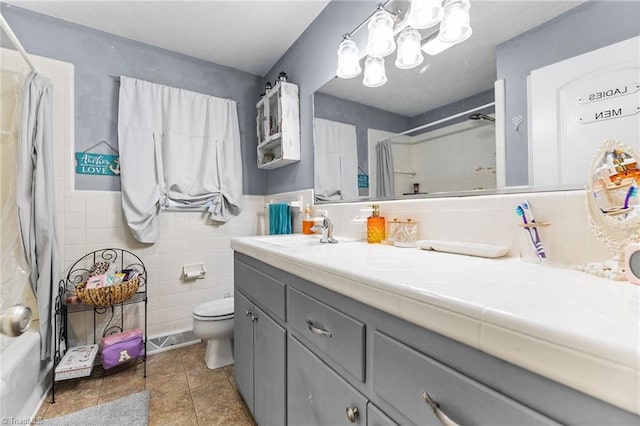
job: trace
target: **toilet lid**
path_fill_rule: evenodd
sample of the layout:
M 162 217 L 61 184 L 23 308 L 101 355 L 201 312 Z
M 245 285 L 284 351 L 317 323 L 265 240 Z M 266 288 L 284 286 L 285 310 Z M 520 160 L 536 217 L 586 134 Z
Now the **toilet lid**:
M 232 315 L 234 311 L 234 297 L 224 298 L 206 302 L 196 306 L 193 311 L 193 314 L 200 317 L 210 317 L 208 318 L 227 316 Z

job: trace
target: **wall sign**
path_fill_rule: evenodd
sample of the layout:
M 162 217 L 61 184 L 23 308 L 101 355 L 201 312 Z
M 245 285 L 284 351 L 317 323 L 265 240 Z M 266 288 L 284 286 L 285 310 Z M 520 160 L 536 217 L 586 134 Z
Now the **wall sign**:
M 584 104 L 604 100 L 635 93 L 640 90 L 640 83 L 630 83 L 622 85 L 611 88 L 603 89 L 598 89 L 586 94 L 581 95 L 578 100 L 579 103 Z
M 358 188 L 368 188 L 369 186 L 369 176 L 365 174 L 358 174 Z
M 584 124 L 612 119 L 619 118 L 636 114 L 640 111 L 640 106 L 622 106 L 620 107 L 615 107 L 593 112 L 579 118 L 579 121 Z
M 118 151 L 105 141 L 101 141 L 85 151 L 75 153 L 76 174 L 100 175 L 107 176 L 115 176 L 120 175 L 120 168 Z M 110 154 L 104 154 L 87 152 L 102 144 L 104 144 L 117 154 Z

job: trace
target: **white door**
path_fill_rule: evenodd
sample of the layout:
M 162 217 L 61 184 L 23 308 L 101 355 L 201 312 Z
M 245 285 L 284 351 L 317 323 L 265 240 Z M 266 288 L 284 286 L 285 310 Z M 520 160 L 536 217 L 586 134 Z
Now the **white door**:
M 601 144 L 609 139 L 617 140 L 640 152 L 640 37 L 636 37 L 532 71 L 529 80 L 530 119 L 529 130 L 530 184 L 535 186 L 586 185 L 593 156 Z

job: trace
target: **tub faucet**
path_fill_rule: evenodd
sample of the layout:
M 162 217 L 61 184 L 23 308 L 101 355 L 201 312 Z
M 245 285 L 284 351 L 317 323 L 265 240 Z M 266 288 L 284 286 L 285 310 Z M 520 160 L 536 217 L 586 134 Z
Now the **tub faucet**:
M 323 218 L 322 225 L 315 225 L 310 229 L 313 231 L 322 230 L 322 236 L 320 240 L 321 243 L 339 243 L 333 236 L 333 224 L 329 218 L 329 217 L 321 213 L 317 215 Z

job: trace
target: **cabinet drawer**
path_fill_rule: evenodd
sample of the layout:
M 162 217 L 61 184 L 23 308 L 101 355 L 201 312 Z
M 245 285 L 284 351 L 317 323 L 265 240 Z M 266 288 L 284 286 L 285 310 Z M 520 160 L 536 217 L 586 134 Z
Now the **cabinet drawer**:
M 398 424 L 392 420 L 377 407 L 373 404 L 370 401 L 367 406 L 367 426 L 398 426 Z
M 441 425 L 423 396 L 424 392 L 440 404 L 441 410 L 452 420 L 462 425 L 556 425 L 553 421 L 506 397 L 411 348 L 376 331 L 373 340 L 373 385 L 374 391 L 415 424 L 426 425 Z
M 367 422 L 367 399 L 356 390 L 296 339 L 290 335 L 288 341 L 287 411 L 288 425 L 360 425 L 365 426 Z M 353 414 L 357 409 L 357 414 L 352 422 L 347 416 L 347 409 L 351 409 Z
M 286 285 L 270 276 L 263 273 L 239 261 L 234 261 L 234 275 L 235 286 L 252 299 L 256 304 L 270 312 L 283 321 L 286 321 L 285 303 L 286 289 Z
M 319 351 L 321 355 L 326 355 L 345 369 L 357 379 L 363 382 L 365 375 L 364 366 L 365 328 L 364 324 L 334 309 L 323 303 L 292 288 L 289 288 L 289 323 L 291 327 L 312 344 L 312 349 Z

